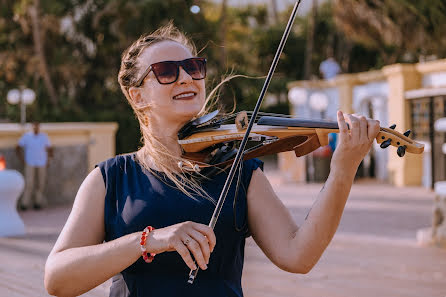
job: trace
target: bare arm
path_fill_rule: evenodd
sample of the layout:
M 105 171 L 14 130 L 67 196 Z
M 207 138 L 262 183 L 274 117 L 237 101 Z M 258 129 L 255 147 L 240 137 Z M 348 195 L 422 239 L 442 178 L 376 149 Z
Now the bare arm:
M 17 156 L 22 163 L 24 163 L 24 157 L 23 148 L 21 146 L 17 145 L 15 149 L 16 153 Z
M 46 146 L 47 156 L 47 162 L 46 167 L 48 168 L 50 166 L 51 160 L 53 156 L 54 150 L 53 152 L 53 148 L 52 146 L 48 146 L 47 148 Z
M 340 143 L 332 160 L 330 174 L 324 186 L 304 223 L 298 228 L 287 209 L 278 198 L 264 175 L 260 170 L 255 170 L 248 191 L 248 217 L 250 229 L 254 239 L 270 260 L 283 270 L 298 273 L 307 273 L 316 264 L 333 237 L 339 224 L 353 181 L 357 168 L 370 147 L 379 129 L 378 121 L 367 121 L 363 118 L 346 116 L 352 128 L 349 132 L 343 117 L 337 117 L 341 130 Z
M 52 146 L 49 146 L 46 148 L 48 156 L 49 159 L 53 157 L 53 155 L 54 151 Z
M 56 243 L 47 260 L 45 268 L 45 287 L 50 294 L 60 296 L 76 296 L 90 290 L 131 265 L 141 256 L 140 241 L 142 230 L 105 243 L 103 241 L 105 236 L 104 223 L 104 213 L 105 187 L 100 170 L 96 167 L 84 181 L 77 194 L 72 211 Z M 186 264 L 192 269 L 196 269 L 191 255 L 193 255 L 201 269 L 207 269 L 206 264 L 215 245 L 215 236 L 211 228 L 205 225 L 192 222 L 185 222 L 152 231 L 147 238 L 146 248 L 148 253 L 161 253 L 167 251 L 177 251 L 182 257 Z
M 104 239 L 104 209 L 105 187 L 100 170 L 97 168 L 90 173 L 81 186 L 77 194 L 72 211 L 56 243 L 47 260 L 45 271 L 45 286 L 50 294 L 61 296 L 73 296 L 81 294 L 95 287 L 132 264 L 140 256 L 139 237 L 137 233 L 131 234 L 107 243 L 102 243 Z

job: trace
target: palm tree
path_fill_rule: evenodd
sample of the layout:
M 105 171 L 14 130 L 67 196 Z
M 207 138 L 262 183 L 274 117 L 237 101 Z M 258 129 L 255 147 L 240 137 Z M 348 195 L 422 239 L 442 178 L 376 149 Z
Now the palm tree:
M 40 0 L 35 0 L 28 8 L 28 13 L 30 17 L 31 21 L 32 32 L 34 47 L 35 54 L 39 63 L 39 72 L 43 79 L 48 92 L 50 101 L 54 106 L 58 106 L 58 99 L 54 85 L 52 81 L 45 54 L 44 49 L 44 33 L 41 29 L 40 22 L 40 16 L 39 12 L 40 4 Z
M 277 0 L 271 0 L 273 15 L 275 25 L 276 24 L 278 24 L 279 20 L 277 4 Z
M 432 0 L 428 3 L 424 1 L 398 0 L 334 0 L 334 7 L 335 21 L 345 34 L 353 39 L 379 51 L 386 64 L 394 63 L 406 53 L 423 54 L 435 54 L 441 56 L 445 55 L 446 35 L 446 5 L 443 0 Z
M 311 63 L 312 58 L 313 54 L 315 35 L 315 30 L 317 14 L 317 7 L 318 3 L 317 0 L 312 0 L 312 10 L 311 15 L 309 19 L 309 25 L 307 33 L 307 39 L 304 66 L 304 79 L 308 80 L 309 79 L 310 79 L 312 74 Z
M 221 51 L 220 62 L 222 68 L 226 63 L 226 51 L 225 47 L 227 30 L 227 0 L 223 0 L 221 6 L 220 21 L 219 19 L 220 27 L 220 33 Z

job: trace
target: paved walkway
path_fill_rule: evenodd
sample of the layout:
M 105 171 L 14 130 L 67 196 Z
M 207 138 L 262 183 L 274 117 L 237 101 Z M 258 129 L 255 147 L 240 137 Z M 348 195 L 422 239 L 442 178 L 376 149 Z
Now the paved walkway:
M 431 192 L 421 188 L 408 188 L 400 189 L 372 182 L 359 182 L 354 185 L 340 226 L 334 239 L 314 269 L 308 275 L 295 275 L 281 271 L 269 262 L 251 238 L 247 241 L 245 266 L 243 280 L 245 297 L 290 297 L 294 296 L 315 297 L 359 296 L 364 297 L 386 296 L 395 297 L 446 297 L 446 250 L 433 247 L 421 247 L 416 244 L 416 231 L 430 225 L 433 196 Z M 70 211 L 70 206 L 44 210 L 39 212 L 31 211 L 21 213 L 27 227 L 27 235 L 22 237 L 8 238 L 0 238 L 0 297 L 31 296 L 47 296 L 43 286 L 43 275 L 45 260 L 61 229 Z M 276 191 L 291 212 L 297 222 L 302 222 L 306 215 L 322 185 L 315 184 L 311 185 L 281 184 L 275 173 L 270 173 L 270 178 Z M 107 296 L 109 283 L 105 283 L 82 296 Z

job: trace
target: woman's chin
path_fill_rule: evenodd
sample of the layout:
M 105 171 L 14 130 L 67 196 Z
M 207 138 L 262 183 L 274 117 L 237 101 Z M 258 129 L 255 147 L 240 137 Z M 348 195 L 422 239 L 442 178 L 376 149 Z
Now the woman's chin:
M 178 106 L 172 110 L 171 114 L 173 114 L 179 117 L 183 118 L 183 117 L 187 118 L 191 118 L 190 119 L 194 117 L 201 111 L 202 107 L 202 105 L 200 104 L 194 104 L 192 105 L 188 105 Z
M 188 122 L 192 119 L 198 114 L 200 110 L 192 109 L 194 110 L 188 110 L 184 109 L 182 110 L 172 110 L 169 114 L 165 114 L 165 115 L 164 119 L 170 122 L 176 122 L 181 125 L 183 125 Z

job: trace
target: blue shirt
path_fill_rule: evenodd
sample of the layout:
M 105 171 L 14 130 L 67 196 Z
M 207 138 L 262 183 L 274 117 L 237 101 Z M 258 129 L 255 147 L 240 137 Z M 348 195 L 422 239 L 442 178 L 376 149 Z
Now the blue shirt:
M 324 77 L 324 79 L 329 79 L 333 78 L 338 74 L 339 74 L 341 70 L 339 65 L 333 58 L 329 58 L 325 60 L 320 64 L 320 70 L 322 73 Z
M 50 141 L 45 133 L 41 133 L 35 134 L 32 132 L 26 132 L 20 139 L 18 143 L 20 147 L 24 148 L 24 155 L 26 164 L 32 166 L 39 167 L 43 167 L 46 165 L 48 156 L 47 155 L 47 148 L 50 147 Z
M 208 269 L 204 271 L 200 270 L 193 284 L 187 284 L 189 269 L 177 252 L 165 252 L 157 255 L 152 263 L 148 264 L 141 258 L 122 272 L 123 278 L 115 278 L 110 290 L 110 296 L 184 296 L 199 297 L 203 296 L 228 297 L 242 297 L 241 279 L 244 259 L 245 238 L 250 235 L 247 225 L 247 205 L 246 196 L 252 173 L 259 167 L 263 169 L 263 162 L 257 159 L 243 161 L 240 186 L 234 206 L 234 199 L 239 171 L 234 179 L 214 230 L 217 239 L 215 248 L 209 260 Z M 106 242 L 134 232 L 142 231 L 148 225 L 158 229 L 186 221 L 192 221 L 208 225 L 215 207 L 213 203 L 202 197 L 196 196 L 192 199 L 177 189 L 172 182 L 167 180 L 164 174 L 159 172 L 157 177 L 142 167 L 135 159 L 135 153 L 115 157 L 99 164 L 106 185 L 105 208 L 105 222 Z M 217 201 L 227 176 L 227 172 L 222 172 L 212 178 L 202 182 L 203 189 Z M 124 291 L 123 286 L 127 287 Z

